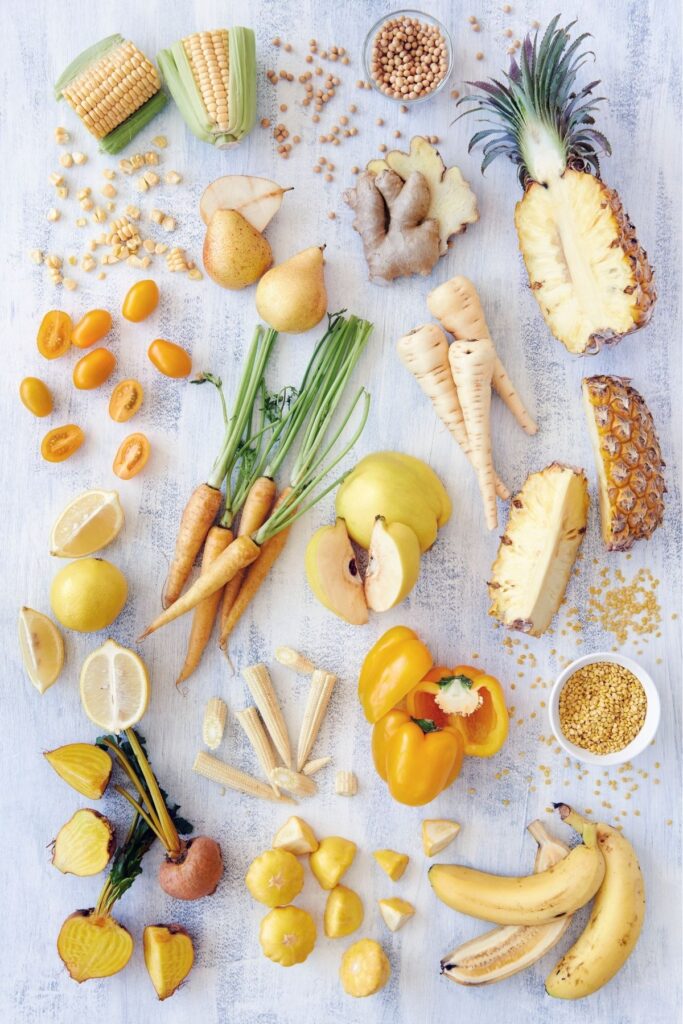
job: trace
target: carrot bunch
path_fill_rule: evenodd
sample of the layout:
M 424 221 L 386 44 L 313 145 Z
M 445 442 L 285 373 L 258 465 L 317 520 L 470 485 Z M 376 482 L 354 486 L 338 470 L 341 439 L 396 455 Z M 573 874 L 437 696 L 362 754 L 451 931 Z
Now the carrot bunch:
M 369 412 L 369 394 L 361 387 L 327 438 L 349 379 L 372 331 L 372 324 L 353 316 L 346 318 L 340 313 L 330 317 L 327 331 L 314 350 L 298 391 L 288 388 L 272 397 L 265 388 L 264 371 L 276 334 L 258 329 L 246 362 L 232 412 L 226 418 L 226 437 L 207 483 L 196 489 L 184 511 L 169 579 L 173 578 L 174 586 L 165 588 L 164 610 L 141 635 L 140 640 L 188 612 L 194 612 L 187 654 L 178 682 L 186 680 L 197 667 L 211 634 L 219 606 L 221 610 L 220 644 L 225 649 L 229 636 L 284 548 L 293 523 L 340 483 L 339 479 L 319 490 L 323 480 L 347 454 L 362 432 Z M 287 484 L 276 499 L 276 476 L 298 438 L 298 445 Z M 188 589 L 181 592 L 195 558 L 204 543 L 200 574 Z M 360 420 L 347 443 L 339 443 L 357 407 Z M 213 526 L 222 501 L 220 486 L 225 479 L 225 510 Z
M 534 435 L 538 429 L 511 381 L 495 349 L 475 285 L 460 275 L 443 284 L 429 294 L 427 302 L 430 311 L 456 340 L 450 343 L 444 331 L 435 324 L 423 324 L 400 339 L 397 346 L 400 359 L 413 374 L 424 393 L 429 397 L 437 413 L 475 469 L 484 503 L 486 523 L 490 530 L 497 526 L 496 497 L 506 500 L 510 498 L 510 491 L 495 473 L 492 452 L 490 414 L 492 388 L 498 393 L 527 434 Z

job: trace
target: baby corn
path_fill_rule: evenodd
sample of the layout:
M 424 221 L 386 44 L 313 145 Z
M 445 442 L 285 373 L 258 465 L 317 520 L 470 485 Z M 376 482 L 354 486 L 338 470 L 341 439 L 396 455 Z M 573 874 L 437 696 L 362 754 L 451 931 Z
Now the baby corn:
M 358 789 L 357 776 L 351 771 L 338 770 L 336 774 L 335 779 L 335 794 L 342 796 L 356 796 Z
M 219 746 L 223 737 L 227 716 L 228 709 L 226 704 L 221 698 L 213 697 L 207 702 L 204 713 L 202 733 L 203 740 L 206 746 L 213 750 Z
M 271 771 L 270 776 L 271 780 L 280 788 L 296 796 L 303 797 L 314 795 L 317 791 L 317 784 L 310 778 L 302 774 L 283 767 L 276 767 Z
M 196 756 L 193 766 L 193 770 L 204 777 L 218 784 L 244 794 L 272 801 L 292 803 L 296 802 L 285 796 L 276 796 L 271 786 L 233 767 L 212 755 L 199 751 Z
M 318 735 L 337 677 L 323 670 L 316 669 L 312 674 L 309 692 L 299 737 L 297 753 L 297 770 L 301 771 L 305 763 Z
M 256 707 L 250 707 L 236 713 L 236 717 L 256 755 L 261 768 L 268 779 L 270 779 L 272 770 L 277 767 L 277 759 L 271 743 L 258 713 Z M 271 780 L 271 785 L 276 795 L 281 795 L 278 788 Z
M 332 762 L 332 756 L 324 756 L 307 762 L 301 770 L 304 775 L 308 776 L 312 776 Z
M 281 664 L 300 674 L 309 675 L 315 671 L 315 666 L 312 661 L 291 647 L 281 646 L 275 649 L 275 658 Z
M 272 742 L 284 765 L 291 769 L 292 759 L 290 743 L 285 722 L 273 686 L 267 667 L 260 663 L 243 669 L 242 673 L 251 693 Z

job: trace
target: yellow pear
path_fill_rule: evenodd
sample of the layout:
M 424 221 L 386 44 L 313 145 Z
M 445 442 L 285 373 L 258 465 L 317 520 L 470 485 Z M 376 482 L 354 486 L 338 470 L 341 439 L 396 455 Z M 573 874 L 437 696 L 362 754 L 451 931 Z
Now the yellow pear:
M 321 321 L 327 310 L 327 295 L 324 279 L 323 247 L 315 246 L 304 250 L 268 271 L 261 279 L 256 291 L 256 305 L 260 317 L 278 332 L 291 333 L 301 333 L 310 329 Z
M 239 290 L 259 280 L 272 263 L 272 250 L 267 240 L 237 210 L 221 209 L 214 212 L 208 225 L 203 248 L 203 262 L 208 275 L 218 284 L 227 289 Z
M 368 608 L 363 589 L 363 584 L 355 562 L 355 555 L 343 520 L 338 518 L 334 525 L 323 526 L 312 535 L 306 550 L 305 565 L 308 582 L 315 596 L 324 606 L 347 622 L 358 626 L 368 622 Z

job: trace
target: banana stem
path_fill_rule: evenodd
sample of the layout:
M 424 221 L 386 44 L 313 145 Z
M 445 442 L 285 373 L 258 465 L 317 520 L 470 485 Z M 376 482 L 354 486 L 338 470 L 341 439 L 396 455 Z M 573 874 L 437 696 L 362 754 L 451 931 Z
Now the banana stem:
M 540 846 L 546 843 L 555 841 L 550 834 L 543 823 L 538 819 L 533 821 L 527 826 L 527 830 Z
M 596 845 L 597 841 L 597 828 L 596 824 L 585 819 L 568 805 L 560 803 L 553 806 L 559 811 L 561 819 L 575 830 L 580 835 L 581 835 L 585 845 L 591 847 Z

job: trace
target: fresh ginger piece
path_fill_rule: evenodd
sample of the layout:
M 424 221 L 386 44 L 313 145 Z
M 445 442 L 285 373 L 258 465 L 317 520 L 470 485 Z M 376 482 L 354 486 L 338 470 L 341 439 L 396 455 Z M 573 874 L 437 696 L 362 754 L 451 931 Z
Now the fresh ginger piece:
M 414 274 L 429 275 L 439 257 L 439 224 L 427 217 L 431 196 L 428 183 L 422 174 L 416 171 L 410 174 L 405 183 L 395 171 L 386 170 L 376 176 L 367 171 L 358 177 L 356 187 L 345 191 L 344 199 L 356 214 L 352 227 L 361 235 L 371 282 L 389 282 L 398 277 Z
M 425 856 L 433 857 L 447 847 L 459 833 L 461 826 L 456 821 L 445 819 L 427 819 L 422 822 L 422 843 Z
M 122 970 L 130 960 L 134 944 L 131 934 L 109 914 L 99 914 L 93 909 L 76 911 L 63 922 L 57 941 L 58 953 L 73 980 L 82 982 L 95 978 L 108 977 Z
M 109 819 L 95 810 L 81 809 L 60 829 L 53 843 L 52 864 L 63 873 L 68 873 L 83 877 L 97 874 L 105 868 L 115 848 L 115 830 Z
M 284 850 L 297 856 L 313 853 L 318 849 L 319 843 L 312 829 L 308 823 L 299 817 L 292 815 L 277 832 L 272 843 L 273 848 Z
M 388 928 L 393 932 L 397 931 L 415 914 L 415 908 L 410 902 L 398 897 L 378 900 L 380 912 Z
M 189 973 L 194 963 L 194 952 L 192 940 L 186 930 L 178 924 L 146 926 L 143 933 L 143 944 L 145 964 L 159 1000 L 163 1000 L 173 995 Z
M 112 769 L 112 761 L 108 754 L 101 748 L 89 743 L 71 743 L 44 753 L 45 758 L 61 778 L 73 788 L 88 798 L 95 800 L 101 798 L 110 780 Z
M 430 202 L 426 216 L 438 222 L 440 235 L 440 256 L 446 253 L 449 239 L 455 235 L 465 231 L 468 225 L 477 222 L 479 216 L 476 197 L 457 166 L 447 168 L 438 150 L 423 137 L 418 136 L 411 138 L 409 154 L 399 150 L 390 151 L 385 158 L 371 161 L 367 167 L 368 171 L 378 174 L 387 169 L 395 171 L 405 182 L 414 171 L 421 172 L 430 190 Z
M 320 843 L 317 850 L 310 855 L 309 862 L 312 871 L 322 888 L 329 891 L 334 888 L 351 865 L 355 856 L 357 848 L 355 843 L 342 837 L 332 836 L 324 838 Z
M 387 874 L 392 881 L 398 881 L 403 875 L 409 862 L 409 857 L 405 854 L 399 853 L 390 849 L 382 849 L 374 852 L 373 855 L 380 868 Z

